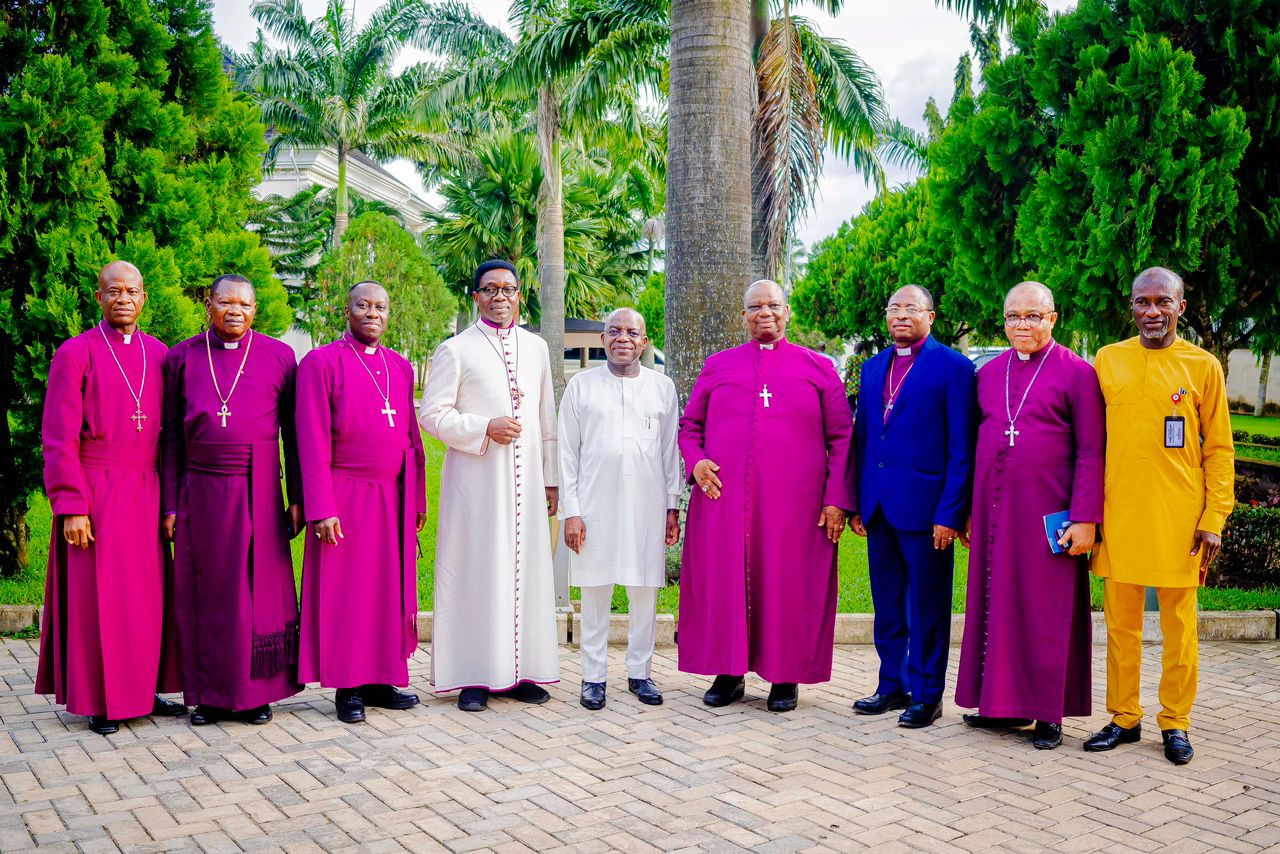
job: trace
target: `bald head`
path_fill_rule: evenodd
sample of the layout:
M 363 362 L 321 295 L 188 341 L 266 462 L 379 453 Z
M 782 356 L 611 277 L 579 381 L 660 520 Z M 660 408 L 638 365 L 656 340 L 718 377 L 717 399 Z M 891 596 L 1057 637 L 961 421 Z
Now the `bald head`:
M 1010 289 L 1006 295 L 1004 305 L 1007 312 L 1011 304 L 1033 308 L 1045 313 L 1056 311 L 1052 291 L 1044 284 L 1034 281 L 1024 281 Z
M 125 334 L 130 334 L 137 330 L 137 322 L 147 298 L 140 271 L 132 264 L 126 261 L 113 261 L 102 268 L 99 274 L 96 297 L 102 311 L 104 321 L 110 326 Z
M 744 292 L 744 308 L 749 306 L 755 296 L 757 302 L 768 303 L 774 303 L 786 305 L 787 301 L 786 296 L 781 287 L 776 282 L 766 279 L 762 279 L 751 283 Z
M 389 296 L 386 290 L 376 281 L 363 281 L 355 284 L 349 290 L 345 312 L 348 322 L 348 330 L 355 339 L 367 347 L 376 347 L 386 330 L 390 311 Z
M 129 262 L 121 260 L 117 260 L 109 263 L 102 268 L 99 274 L 98 281 L 100 287 L 110 281 L 135 280 L 140 283 L 142 282 L 142 275 L 136 266 Z
M 1157 288 L 1167 292 L 1180 302 L 1185 296 L 1185 284 L 1182 278 L 1176 273 L 1166 268 L 1157 266 L 1145 269 L 1136 276 L 1131 287 L 1131 296 L 1136 295 L 1140 289 Z
M 934 301 L 930 291 L 925 287 L 914 284 L 909 284 L 898 289 L 890 299 L 890 305 L 897 303 L 902 305 L 915 304 L 929 311 L 935 311 Z
M 785 293 L 777 283 L 771 280 L 764 279 L 753 282 L 744 293 L 744 305 L 743 316 L 746 329 L 753 340 L 760 344 L 770 344 L 779 340 L 784 336 L 790 313 Z
M 637 328 L 643 333 L 647 333 L 645 318 L 636 310 L 627 306 L 613 310 L 604 320 L 605 331 L 615 325 L 623 325 L 633 328 Z
M 347 305 L 351 306 L 360 301 L 380 301 L 384 303 L 389 303 L 389 294 L 382 285 L 375 281 L 369 280 L 356 283 L 348 291 Z
M 620 308 L 611 312 L 604 321 L 604 329 L 600 337 L 607 356 L 609 370 L 616 376 L 638 376 L 640 369 L 640 359 L 648 343 L 644 317 L 632 308 Z

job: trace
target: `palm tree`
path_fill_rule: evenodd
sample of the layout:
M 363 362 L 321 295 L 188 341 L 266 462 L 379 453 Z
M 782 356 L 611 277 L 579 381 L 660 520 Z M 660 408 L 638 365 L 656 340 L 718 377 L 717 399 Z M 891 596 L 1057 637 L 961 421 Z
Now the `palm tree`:
M 268 165 L 285 146 L 333 148 L 338 160 L 333 244 L 339 244 L 348 222 L 347 168 L 350 154 L 356 150 L 381 161 L 405 156 L 420 162 L 446 162 L 458 152 L 439 116 L 425 116 L 420 107 L 429 92 L 441 82 L 439 69 L 429 63 L 416 64 L 396 74 L 391 71 L 401 49 L 407 45 L 426 47 L 429 41 L 424 25 L 432 19 L 432 8 L 426 0 L 390 0 L 372 14 L 363 29 L 356 24 L 354 4 L 349 9 L 343 0 L 327 0 L 324 14 L 315 21 L 308 21 L 299 0 L 256 0 L 250 12 L 265 31 L 283 44 L 283 50 L 268 49 L 261 33 L 248 54 L 236 58 L 237 78 L 250 88 L 261 105 L 263 117 L 271 132 L 267 155 Z

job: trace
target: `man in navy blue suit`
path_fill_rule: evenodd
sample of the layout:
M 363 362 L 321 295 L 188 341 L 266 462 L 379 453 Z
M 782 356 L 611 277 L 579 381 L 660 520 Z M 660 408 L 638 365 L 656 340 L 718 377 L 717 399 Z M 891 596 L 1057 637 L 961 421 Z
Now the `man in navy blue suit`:
M 877 692 L 854 703 L 854 709 L 861 714 L 881 714 L 892 709 L 904 709 L 898 724 L 914 728 L 930 726 L 940 716 L 948 658 L 955 540 L 965 529 L 969 511 L 977 414 L 974 365 L 965 357 L 929 336 L 935 316 L 932 296 L 923 286 L 907 285 L 892 295 L 886 310 L 887 326 L 895 344 L 864 363 L 854 433 L 858 514 L 851 517 L 851 528 L 868 539 L 869 574 L 875 614 L 874 639 L 881 664 Z

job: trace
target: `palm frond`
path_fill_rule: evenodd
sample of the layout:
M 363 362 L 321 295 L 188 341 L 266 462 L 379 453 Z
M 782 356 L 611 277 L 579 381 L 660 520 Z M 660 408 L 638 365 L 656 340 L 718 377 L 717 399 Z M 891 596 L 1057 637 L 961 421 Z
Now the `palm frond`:
M 421 49 L 436 52 L 446 59 L 465 60 L 485 56 L 506 56 L 513 47 L 511 40 L 501 29 L 490 24 L 477 14 L 468 3 L 457 0 L 447 0 L 429 6 L 418 18 L 418 25 L 411 36 L 410 43 Z
M 914 170 L 922 173 L 928 170 L 930 164 L 929 147 L 929 140 L 926 135 L 903 123 L 897 119 L 892 119 L 881 132 L 881 141 L 877 151 L 882 162 L 889 165 Z
M 888 114 L 882 89 L 878 77 L 859 55 L 841 40 L 822 36 L 806 18 L 794 18 L 797 36 L 805 62 L 816 81 L 818 102 L 825 124 L 825 136 L 838 156 L 849 160 L 855 150 L 873 148 L 880 128 L 888 121 Z M 870 173 L 863 176 L 876 181 L 875 169 Z
M 1027 12 L 1039 12 L 1047 9 L 1047 4 L 1042 0 L 934 0 L 937 6 L 956 12 L 966 18 L 985 22 L 998 21 L 1007 25 L 1020 15 Z

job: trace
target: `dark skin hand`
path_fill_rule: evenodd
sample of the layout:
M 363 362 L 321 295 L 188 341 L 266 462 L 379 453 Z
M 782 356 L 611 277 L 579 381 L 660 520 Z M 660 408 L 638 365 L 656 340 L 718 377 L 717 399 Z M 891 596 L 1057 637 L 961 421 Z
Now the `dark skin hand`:
M 504 416 L 491 419 L 487 427 L 486 434 L 493 441 L 502 445 L 508 445 L 520 437 L 522 427 L 520 422 L 514 418 Z
M 1200 574 L 1200 583 L 1204 582 L 1208 570 L 1220 552 L 1222 541 L 1220 535 L 1201 530 L 1196 530 L 1193 540 L 1193 545 L 1190 555 L 1195 557 L 1198 553 L 1201 557 Z
M 581 516 L 574 516 L 566 519 L 564 525 L 564 534 L 565 544 L 576 553 L 580 553 L 582 547 L 585 543 L 586 532 L 585 523 Z M 676 545 L 680 539 L 679 511 L 674 509 L 667 511 L 665 525 L 665 543 L 669 546 Z
M 76 548 L 87 549 L 94 540 L 91 521 L 87 515 L 72 515 L 63 517 L 63 532 L 64 538 L 68 544 Z
M 828 505 L 823 507 L 819 515 L 817 525 L 821 527 L 825 527 L 828 538 L 832 543 L 837 543 L 845 528 L 845 512 L 840 508 Z

